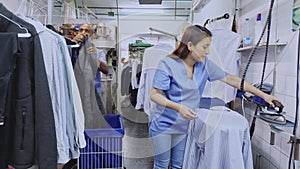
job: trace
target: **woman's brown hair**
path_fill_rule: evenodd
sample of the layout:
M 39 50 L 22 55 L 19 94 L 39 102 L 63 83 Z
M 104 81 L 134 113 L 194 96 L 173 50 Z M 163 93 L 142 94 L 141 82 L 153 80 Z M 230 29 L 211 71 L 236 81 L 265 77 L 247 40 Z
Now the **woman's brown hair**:
M 190 51 L 188 50 L 187 43 L 190 42 L 194 45 L 195 45 L 200 41 L 206 37 L 211 37 L 212 35 L 212 33 L 206 28 L 199 25 L 192 25 L 194 26 L 189 26 L 185 31 L 181 39 L 180 43 L 177 48 L 172 53 L 182 59 L 185 59 L 188 55 Z

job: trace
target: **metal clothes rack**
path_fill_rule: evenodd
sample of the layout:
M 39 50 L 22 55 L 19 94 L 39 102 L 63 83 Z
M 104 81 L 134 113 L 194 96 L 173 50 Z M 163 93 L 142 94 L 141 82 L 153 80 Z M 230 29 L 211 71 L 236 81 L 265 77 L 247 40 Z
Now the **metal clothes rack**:
M 176 42 L 175 46 L 177 46 L 178 42 L 177 36 L 173 34 L 160 30 L 150 27 L 149 26 L 149 30 L 161 33 L 172 37 L 175 39 L 175 44 Z
M 97 19 L 97 17 L 91 10 L 86 7 L 85 6 L 85 11 L 79 9 L 75 6 L 68 4 L 67 1 L 59 0 L 39 0 L 41 1 L 35 0 L 22 0 L 21 4 L 18 9 L 18 13 L 21 13 L 27 16 L 32 16 L 37 17 L 44 16 L 45 18 L 45 23 L 43 24 L 48 24 L 52 25 L 53 23 L 53 17 L 56 16 L 56 17 L 59 15 L 55 15 L 54 12 L 60 12 L 54 9 L 55 5 L 56 7 L 55 3 L 59 3 L 61 5 L 65 6 L 73 11 L 76 11 L 76 19 L 87 19 L 87 22 L 89 22 L 88 19 L 91 15 Z M 61 18 L 65 18 L 67 17 L 63 15 L 65 14 L 60 14 L 59 17 Z M 39 12 L 38 14 L 36 13 Z
M 44 17 L 44 22 L 42 23 L 46 24 L 47 18 L 48 17 L 47 12 L 47 5 L 41 6 L 41 4 L 40 2 L 36 2 L 32 0 L 22 0 L 19 7 L 18 8 L 16 13 L 19 13 L 26 16 L 29 16 L 37 18 L 40 20 L 43 20 L 39 18 L 42 17 Z

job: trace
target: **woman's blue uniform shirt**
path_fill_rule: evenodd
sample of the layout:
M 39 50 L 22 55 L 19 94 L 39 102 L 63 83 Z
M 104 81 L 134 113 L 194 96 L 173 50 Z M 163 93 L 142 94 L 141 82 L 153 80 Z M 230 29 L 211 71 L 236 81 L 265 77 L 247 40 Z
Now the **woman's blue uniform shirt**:
M 156 71 L 153 81 L 153 87 L 162 90 L 164 95 L 170 100 L 175 102 L 189 107 L 194 110 L 199 107 L 199 103 L 207 80 L 212 81 L 221 79 L 229 75 L 216 65 L 210 60 L 206 58 L 204 62 L 196 62 L 194 66 L 194 70 L 193 79 L 189 79 L 186 70 L 185 65 L 182 59 L 176 59 L 169 57 L 164 57 L 160 62 Z M 172 109 L 161 106 L 156 103 L 154 107 L 151 111 L 150 116 L 150 130 L 160 133 L 164 132 L 170 134 L 183 134 L 187 132 L 189 120 L 184 119 L 178 112 Z

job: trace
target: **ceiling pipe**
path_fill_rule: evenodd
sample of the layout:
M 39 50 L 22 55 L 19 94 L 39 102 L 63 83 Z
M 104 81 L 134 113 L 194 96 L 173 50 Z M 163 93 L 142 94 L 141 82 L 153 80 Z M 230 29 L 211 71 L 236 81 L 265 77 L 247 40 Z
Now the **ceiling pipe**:
M 175 4 L 174 2 L 175 6 L 175 7 L 174 14 L 175 12 L 174 17 L 176 21 L 177 11 L 177 0 L 175 0 Z
M 155 16 L 170 17 L 174 17 L 174 15 L 172 14 L 156 14 L 156 15 L 149 13 L 151 14 L 142 14 L 138 16 Z M 131 14 L 127 13 L 125 14 L 124 12 L 123 14 L 121 13 L 119 14 L 114 14 L 114 16 L 132 16 Z M 96 16 L 100 15 L 109 16 L 109 14 L 107 13 L 98 13 L 96 12 L 95 14 Z M 186 15 L 180 15 L 178 14 L 175 16 L 180 17 L 186 17 L 190 16 L 188 14 Z
M 118 8 L 119 10 L 126 9 L 138 9 L 142 10 L 146 9 L 147 11 L 147 9 L 156 10 L 175 10 L 175 8 L 167 7 L 154 7 L 156 8 L 152 7 L 120 7 Z M 93 9 L 108 9 L 112 10 L 113 9 L 118 9 L 115 7 L 108 7 L 110 6 L 105 7 L 101 6 L 103 7 L 98 7 L 88 6 L 88 8 Z M 185 7 L 187 8 L 176 8 L 178 11 L 183 10 L 183 11 L 185 10 L 189 11 L 190 9 L 190 7 Z M 81 8 L 83 7 L 79 6 L 77 7 Z

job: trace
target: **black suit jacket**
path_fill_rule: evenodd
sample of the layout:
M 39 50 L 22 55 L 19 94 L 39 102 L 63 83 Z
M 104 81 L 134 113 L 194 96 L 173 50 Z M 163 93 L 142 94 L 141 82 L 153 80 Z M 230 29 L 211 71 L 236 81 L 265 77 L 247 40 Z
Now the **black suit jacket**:
M 0 13 L 23 26 L 26 27 L 31 34 L 31 38 L 18 38 L 19 54 L 16 58 L 15 68 L 8 89 L 5 107 L 5 122 L 4 126 L 0 126 L 0 168 L 6 168 L 7 162 L 17 168 L 28 168 L 37 162 L 40 169 L 52 169 L 57 168 L 57 148 L 53 113 L 49 89 L 39 37 L 34 27 L 16 16 L 8 10 L 0 2 Z M 25 31 L 15 24 L 0 16 L 0 32 L 23 32 Z M 1 44 L 0 46 L 1 53 L 6 49 L 1 49 Z M 2 41 L 0 43 L 7 43 Z

